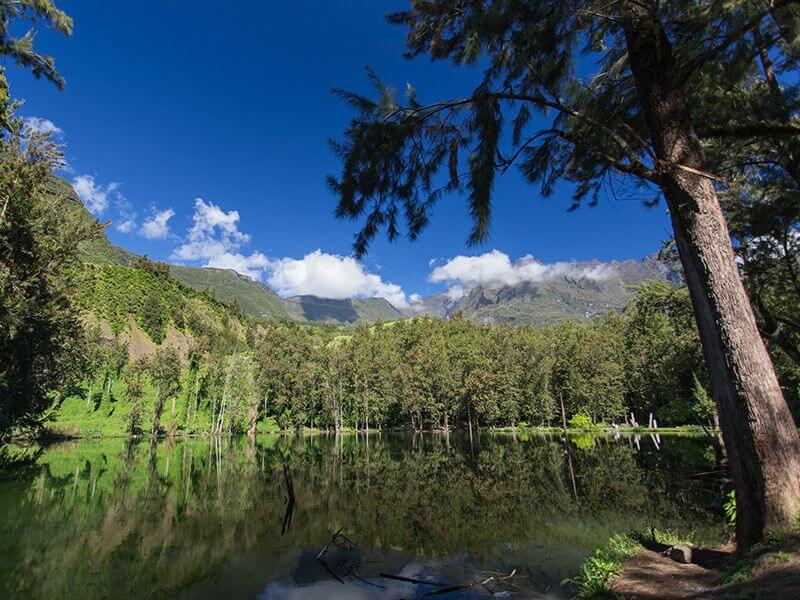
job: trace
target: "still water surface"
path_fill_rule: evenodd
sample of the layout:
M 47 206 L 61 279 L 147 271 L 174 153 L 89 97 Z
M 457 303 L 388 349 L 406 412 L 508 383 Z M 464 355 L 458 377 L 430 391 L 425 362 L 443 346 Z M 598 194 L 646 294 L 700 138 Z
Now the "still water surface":
M 653 439 L 572 437 L 568 454 L 558 436 L 482 434 L 471 441 L 465 436 L 383 434 L 369 436 L 274 436 L 161 440 L 156 444 L 118 440 L 88 440 L 52 445 L 41 450 L 34 463 L 0 479 L 0 596 L 27 600 L 59 598 L 261 598 L 265 599 L 420 598 L 438 588 L 389 579 L 381 573 L 454 585 L 492 580 L 485 584 L 433 596 L 443 598 L 570 598 L 561 580 L 574 576 L 583 560 L 613 533 L 670 529 L 711 541 L 721 536 L 720 484 L 701 473 L 715 472 L 720 453 L 706 438 L 661 436 L 658 445 Z

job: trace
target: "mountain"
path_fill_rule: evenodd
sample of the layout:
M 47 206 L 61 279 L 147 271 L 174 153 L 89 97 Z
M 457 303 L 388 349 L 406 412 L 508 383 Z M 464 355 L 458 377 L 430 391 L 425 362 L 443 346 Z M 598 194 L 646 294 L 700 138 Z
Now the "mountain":
M 246 314 L 269 321 L 292 320 L 304 322 L 327 322 L 341 324 L 395 320 L 404 318 L 403 314 L 383 298 L 354 299 L 329 299 L 312 296 L 298 296 L 282 299 L 269 286 L 229 269 L 191 267 L 168 264 L 170 278 L 194 290 L 226 304 L 237 303 Z M 80 251 L 87 266 L 101 267 L 93 272 L 107 276 L 111 267 L 132 267 L 140 257 L 132 252 L 111 243 L 105 235 L 100 235 L 96 239 L 82 243 Z M 64 208 L 68 211 L 79 211 L 86 220 L 94 220 L 66 180 L 53 176 L 49 186 L 49 192 L 64 200 Z M 124 271 L 116 270 L 114 276 L 119 278 Z
M 480 323 L 542 326 L 572 318 L 590 319 L 614 309 L 621 310 L 634 293 L 633 287 L 654 279 L 664 279 L 679 283 L 682 276 L 652 254 L 640 261 L 630 260 L 603 263 L 599 261 L 575 263 L 571 272 L 601 271 L 608 276 L 601 278 L 563 276 L 499 287 L 480 286 L 472 288 L 459 298 L 453 299 L 446 292 L 422 299 L 421 309 L 400 311 L 383 298 L 351 299 L 331 299 L 308 295 L 281 298 L 269 286 L 229 269 L 203 268 L 169 265 L 169 276 L 191 289 L 227 304 L 235 302 L 249 315 L 269 321 L 286 320 L 343 324 L 396 320 L 422 314 L 446 319 L 460 310 L 467 319 Z M 86 262 L 95 265 L 112 265 L 131 267 L 139 257 L 126 249 L 116 246 L 104 235 L 81 246 Z M 68 210 L 81 210 L 87 219 L 92 218 L 75 194 L 70 184 L 54 176 L 51 187 L 53 193 L 65 198 Z
M 396 320 L 406 318 L 403 314 L 386 300 L 382 298 L 352 299 L 330 299 L 307 295 L 286 298 L 283 303 L 290 315 L 297 320 L 319 322 L 348 323 L 384 321 Z
M 175 265 L 169 265 L 169 272 L 171 276 L 188 286 L 196 290 L 205 292 L 214 298 L 222 302 L 229 303 L 236 301 L 247 314 L 267 320 L 287 320 L 291 317 L 281 298 L 270 288 L 264 284 L 229 269 L 207 268 L 198 268 Z
M 650 255 L 641 261 L 629 260 L 606 263 L 595 261 L 573 264 L 575 274 L 590 271 L 605 273 L 605 277 L 560 276 L 537 282 L 524 282 L 513 285 L 496 287 L 478 286 L 471 289 L 459 298 L 454 299 L 444 293 L 425 298 L 422 302 L 422 314 L 446 318 L 459 311 L 468 319 L 478 323 L 542 326 L 573 318 L 590 319 L 613 310 L 621 310 L 633 295 L 635 286 L 656 279 L 664 279 L 678 283 L 682 277 L 668 265 L 658 259 L 656 255 Z

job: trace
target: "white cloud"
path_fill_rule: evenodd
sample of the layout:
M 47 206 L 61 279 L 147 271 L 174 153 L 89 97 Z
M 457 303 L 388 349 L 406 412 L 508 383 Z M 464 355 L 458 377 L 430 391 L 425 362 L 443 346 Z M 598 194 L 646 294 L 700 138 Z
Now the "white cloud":
M 455 302 L 464 296 L 467 292 L 463 286 L 459 285 L 455 285 L 446 290 L 445 294 L 451 302 Z
M 72 184 L 74 190 L 89 211 L 95 216 L 99 216 L 108 208 L 109 202 L 109 195 L 116 191 L 119 187 L 119 183 L 111 183 L 105 186 L 97 183 L 93 175 L 78 175 L 73 179 Z
M 124 220 L 116 222 L 114 226 L 116 230 L 122 233 L 129 233 L 136 227 L 136 223 L 134 218 L 129 218 Z
M 144 221 L 139 229 L 139 233 L 144 237 L 151 239 L 162 239 L 167 237 L 170 231 L 168 221 L 175 214 L 172 208 L 165 209 L 167 210 L 158 211 L 152 216 Z
M 272 261 L 269 267 L 271 273 L 268 282 L 282 295 L 298 295 L 309 294 L 327 298 L 340 299 L 356 297 L 382 297 L 398 308 L 405 308 L 420 298 L 417 294 L 407 297 L 400 286 L 383 281 L 379 275 L 366 272 L 362 264 L 353 258 L 324 253 L 319 249 L 306 255 L 302 259 L 286 258 Z
M 255 279 L 262 279 L 270 261 L 261 252 L 254 252 L 248 256 L 240 252 L 241 247 L 250 241 L 250 236 L 238 230 L 240 217 L 237 210 L 225 211 L 216 205 L 197 197 L 194 204 L 193 224 L 187 233 L 184 243 L 174 250 L 170 256 L 175 260 L 194 262 L 200 262 L 202 266 L 231 269 Z
M 540 282 L 561 277 L 584 278 L 592 280 L 606 279 L 611 273 L 606 265 L 589 266 L 570 262 L 558 262 L 546 264 L 538 261 L 529 255 L 512 262 L 507 254 L 496 250 L 477 256 L 456 256 L 433 270 L 429 278 L 431 282 L 455 284 L 446 292 L 453 302 L 460 298 L 470 289 L 476 286 L 498 287 L 515 285 L 524 282 Z
M 269 267 L 270 263 L 269 259 L 261 253 L 257 251 L 247 256 L 237 253 L 224 252 L 216 256 L 209 259 L 204 266 L 225 269 L 231 269 L 239 273 L 258 280 L 262 278 L 265 269 Z
M 114 228 L 119 232 L 127 234 L 133 232 L 137 227 L 137 220 L 138 216 L 131 202 L 117 189 L 114 193 L 114 206 L 116 214 Z
M 173 260 L 198 263 L 202 266 L 231 269 L 257 280 L 266 281 L 283 296 L 308 294 L 328 298 L 340 299 L 356 297 L 383 297 L 395 306 L 404 308 L 421 300 L 417 294 L 407 297 L 400 286 L 382 281 L 380 276 L 366 272 L 362 264 L 352 258 L 324 253 L 319 249 L 299 259 L 292 258 L 270 259 L 258 250 L 246 255 L 241 248 L 250 241 L 250 236 L 239 230 L 240 216 L 237 210 L 225 211 L 216 205 L 199 198 L 195 200 L 193 220 L 184 240 L 170 255 Z
M 53 122 L 48 119 L 39 117 L 25 117 L 23 120 L 23 126 L 35 135 L 45 135 L 49 134 L 53 137 L 59 137 L 63 136 L 63 130 L 56 126 Z

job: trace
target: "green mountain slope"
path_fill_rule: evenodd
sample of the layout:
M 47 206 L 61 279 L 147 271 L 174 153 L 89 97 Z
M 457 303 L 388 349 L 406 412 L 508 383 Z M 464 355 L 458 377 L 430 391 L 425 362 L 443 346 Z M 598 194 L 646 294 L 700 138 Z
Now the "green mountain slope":
M 229 269 L 207 268 L 198 268 L 175 265 L 169 265 L 169 271 L 170 275 L 193 289 L 206 292 L 211 296 L 223 302 L 230 303 L 237 302 L 244 311 L 252 316 L 269 320 L 289 320 L 291 316 L 280 297 L 270 288 L 262 283 Z
M 308 295 L 285 298 L 284 305 L 293 319 L 301 321 L 322 322 L 349 324 L 363 322 L 388 321 L 402 319 L 404 315 L 383 298 L 351 299 L 331 299 Z

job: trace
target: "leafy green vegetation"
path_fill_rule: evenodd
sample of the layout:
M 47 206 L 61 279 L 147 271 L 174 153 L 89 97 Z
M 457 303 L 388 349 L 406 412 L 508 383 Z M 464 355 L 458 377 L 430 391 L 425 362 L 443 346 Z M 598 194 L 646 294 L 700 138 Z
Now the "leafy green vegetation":
M 169 276 L 165 270 L 159 271 L 157 264 L 140 258 L 133 266 L 128 267 L 111 264 L 102 265 L 87 263 L 81 276 L 80 305 L 83 310 L 107 321 L 111 325 L 113 333 L 119 333 L 128 326 L 128 320 L 132 319 L 157 344 L 163 341 L 170 323 L 179 329 L 190 331 L 199 325 L 198 321 L 204 318 L 212 318 L 226 324 L 239 320 L 223 304 L 182 284 Z
M 635 554 L 642 547 L 639 543 L 627 535 L 614 535 L 608 541 L 606 545 L 594 551 L 582 566 L 578 575 L 565 581 L 576 590 L 580 598 L 588 599 L 601 598 L 613 598 L 614 596 L 609 587 L 609 582 L 620 574 L 625 559 Z
M 99 227 L 95 220 L 86 220 L 60 210 L 61 200 L 51 194 L 48 186 L 51 170 L 60 158 L 56 148 L 46 137 L 21 129 L 9 106 L 0 106 L 0 113 L 13 121 L 10 131 L 0 131 L 0 440 L 16 427 L 35 427 L 55 395 L 65 392 L 83 373 L 84 360 L 83 333 L 75 291 L 77 271 L 80 267 L 77 244 L 98 234 Z M 0 88 L 5 89 L 5 81 L 0 71 Z M 0 14 L 7 9 L 3 4 Z
M 290 316 L 283 304 L 282 300 L 268 286 L 228 269 L 194 268 L 177 265 L 169 265 L 169 272 L 171 276 L 192 289 L 205 292 L 211 297 L 228 304 L 237 303 L 241 310 L 254 317 L 269 320 L 288 320 Z

